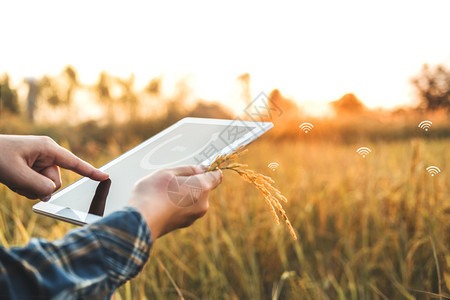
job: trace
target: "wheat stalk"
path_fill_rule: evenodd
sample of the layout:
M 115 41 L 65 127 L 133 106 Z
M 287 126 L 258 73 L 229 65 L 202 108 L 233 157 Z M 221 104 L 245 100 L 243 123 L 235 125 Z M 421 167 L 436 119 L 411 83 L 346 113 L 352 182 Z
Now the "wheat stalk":
M 229 154 L 219 155 L 211 164 L 207 169 L 206 172 L 219 169 L 224 170 L 231 170 L 237 172 L 241 178 L 255 186 L 263 195 L 266 202 L 269 206 L 277 224 L 280 224 L 277 212 L 282 216 L 291 233 L 292 237 L 297 240 L 295 232 L 288 218 L 286 213 L 281 204 L 280 200 L 287 202 L 287 198 L 283 196 L 279 190 L 271 185 L 275 182 L 272 178 L 256 172 L 248 168 L 248 165 L 234 162 L 236 159 L 248 151 L 241 146 L 233 152 Z

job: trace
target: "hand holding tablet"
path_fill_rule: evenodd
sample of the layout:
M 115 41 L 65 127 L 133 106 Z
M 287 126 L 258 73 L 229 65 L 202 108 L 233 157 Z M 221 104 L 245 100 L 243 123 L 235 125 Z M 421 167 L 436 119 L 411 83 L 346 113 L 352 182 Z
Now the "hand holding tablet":
M 152 235 L 152 238 L 155 239 L 175 229 L 189 226 L 197 219 L 203 216 L 207 211 L 209 205 L 208 200 L 208 194 L 212 190 L 222 181 L 222 171 L 217 171 L 205 173 L 205 169 L 200 166 L 180 166 L 156 171 L 138 181 L 134 187 L 128 205 L 135 207 L 143 216 L 146 221 Z M 193 190 L 198 190 L 198 193 L 193 193 Z
M 33 211 L 55 218 L 80 225 L 89 224 L 127 205 L 127 201 L 131 198 L 135 183 L 152 173 L 159 170 L 186 165 L 206 165 L 212 162 L 217 155 L 231 152 L 239 146 L 246 145 L 273 127 L 272 123 L 235 120 L 226 120 L 195 118 L 185 118 L 176 123 L 103 166 L 99 169 L 108 174 L 110 181 L 100 183 L 87 177 L 83 178 L 54 194 L 49 202 L 40 202 L 33 207 Z M 190 176 L 194 178 L 183 182 L 173 181 L 169 183 L 174 187 L 187 188 L 191 194 L 190 198 L 183 197 L 183 193 L 170 189 L 170 200 L 180 206 L 186 205 L 191 200 L 196 198 L 195 194 L 201 192 L 195 181 L 196 176 Z

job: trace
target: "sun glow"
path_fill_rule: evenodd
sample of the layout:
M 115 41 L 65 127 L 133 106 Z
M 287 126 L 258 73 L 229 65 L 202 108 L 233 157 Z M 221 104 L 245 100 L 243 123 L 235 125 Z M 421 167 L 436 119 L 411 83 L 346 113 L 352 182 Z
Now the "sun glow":
M 353 92 L 369 107 L 392 107 L 410 103 L 414 98 L 409 79 L 419 71 L 423 63 L 450 63 L 450 41 L 443 32 L 450 27 L 450 20 L 446 15 L 450 8 L 448 1 L 421 2 L 407 1 L 382 1 L 375 4 L 364 4 L 359 1 L 315 1 L 294 4 L 278 1 L 276 5 L 257 2 L 228 2 L 225 6 L 202 1 L 186 2 L 140 2 L 78 1 L 72 4 L 54 1 L 10 1 L 3 4 L 1 21 L 3 45 L 0 49 L 0 73 L 8 72 L 18 82 L 21 78 L 41 76 L 46 73 L 55 74 L 70 63 L 78 70 L 80 78 L 84 83 L 94 83 L 102 69 L 124 78 L 135 73 L 137 86 L 142 88 L 151 78 L 162 75 L 169 81 L 184 76 L 191 76 L 195 95 L 204 99 L 221 101 L 232 106 L 238 106 L 240 102 L 236 99 L 236 76 L 249 72 L 251 94 L 255 96 L 262 91 L 268 93 L 275 88 L 299 103 L 307 101 L 319 104 L 338 99 L 346 93 Z

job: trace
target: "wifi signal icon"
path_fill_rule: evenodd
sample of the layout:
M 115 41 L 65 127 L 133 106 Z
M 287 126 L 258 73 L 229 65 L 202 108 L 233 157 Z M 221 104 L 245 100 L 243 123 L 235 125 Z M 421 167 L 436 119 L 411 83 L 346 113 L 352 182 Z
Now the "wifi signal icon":
M 269 163 L 268 166 L 270 168 L 274 171 L 279 167 L 279 164 L 275 162 L 271 162 L 273 163 Z
M 425 120 L 426 121 L 422 121 L 418 126 L 420 128 L 426 130 L 424 131 L 429 131 L 427 130 L 431 127 L 432 123 L 431 121 Z
M 434 166 L 430 166 L 426 168 L 426 169 L 431 176 L 432 176 L 436 175 L 440 173 L 440 169 L 438 167 Z
M 304 133 L 308 133 L 314 126 L 310 123 L 302 123 L 299 127 Z
M 369 148 L 365 147 L 360 147 L 356 152 L 362 156 L 364 158 L 372 151 Z

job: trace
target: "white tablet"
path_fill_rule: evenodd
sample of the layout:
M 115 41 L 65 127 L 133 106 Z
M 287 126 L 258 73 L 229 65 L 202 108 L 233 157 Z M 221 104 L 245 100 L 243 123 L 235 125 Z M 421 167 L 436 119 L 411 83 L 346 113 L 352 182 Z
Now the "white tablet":
M 88 224 L 94 222 L 126 205 L 135 182 L 156 170 L 169 167 L 193 164 L 210 164 L 218 155 L 232 152 L 236 148 L 251 142 L 273 127 L 273 123 L 252 121 L 211 119 L 201 118 L 184 118 L 166 129 L 108 163 L 99 169 L 110 175 L 108 180 L 101 182 L 95 181 L 85 177 L 55 193 L 49 202 L 40 202 L 33 206 L 33 211 L 45 215 L 79 225 Z

